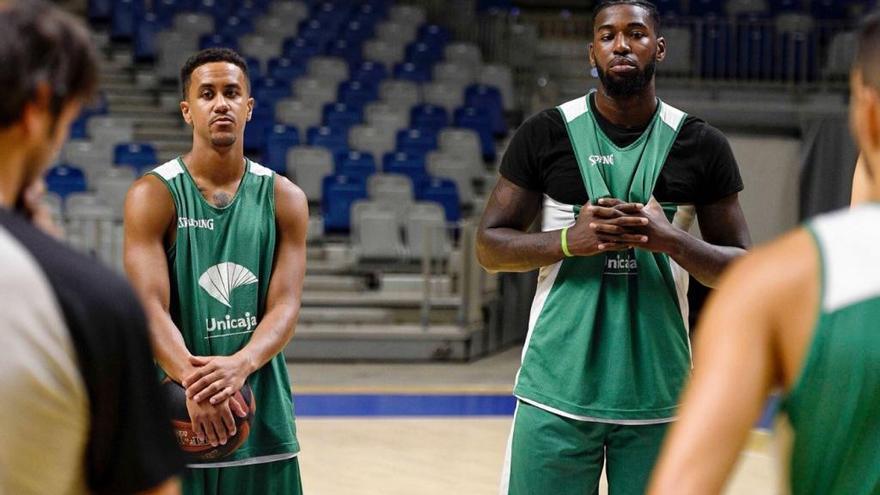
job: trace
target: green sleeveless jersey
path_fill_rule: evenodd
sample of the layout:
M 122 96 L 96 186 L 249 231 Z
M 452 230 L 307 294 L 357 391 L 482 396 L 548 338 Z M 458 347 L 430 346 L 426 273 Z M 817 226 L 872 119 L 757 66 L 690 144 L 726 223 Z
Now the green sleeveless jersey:
M 817 246 L 821 263 L 821 301 L 813 337 L 799 377 L 783 402 L 794 432 L 790 474 L 792 494 L 836 494 L 859 495 L 880 494 L 880 345 L 880 255 L 877 248 L 880 205 L 871 204 L 817 218 L 807 226 Z
M 673 420 L 680 392 L 690 370 L 690 349 L 687 328 L 687 273 L 663 254 L 633 249 L 627 251 L 567 258 L 540 270 L 537 289 L 530 315 L 529 330 L 514 391 L 517 398 L 557 414 L 578 420 L 628 424 L 652 424 Z M 590 201 L 608 197 L 646 204 L 686 115 L 661 101 L 651 123 L 637 140 L 623 149 L 615 145 L 602 131 L 590 109 L 587 95 L 559 106 Z M 574 224 L 582 206 L 563 204 L 545 195 L 543 214 L 543 230 L 557 230 Z M 677 205 L 666 204 L 663 211 L 676 224 Z
M 170 315 L 182 334 L 188 350 L 195 355 L 232 355 L 246 345 L 264 314 L 276 244 L 274 173 L 269 169 L 246 159 L 244 174 L 235 197 L 227 207 L 219 208 L 208 203 L 200 192 L 182 159 L 178 158 L 151 171 L 165 183 L 172 195 L 177 215 L 176 241 L 167 250 L 171 294 Z M 238 450 L 221 462 L 197 465 L 197 467 L 218 467 L 269 462 L 294 456 L 298 451 L 289 379 L 283 355 L 279 354 L 248 378 L 247 382 L 253 390 L 256 408 L 248 439 Z

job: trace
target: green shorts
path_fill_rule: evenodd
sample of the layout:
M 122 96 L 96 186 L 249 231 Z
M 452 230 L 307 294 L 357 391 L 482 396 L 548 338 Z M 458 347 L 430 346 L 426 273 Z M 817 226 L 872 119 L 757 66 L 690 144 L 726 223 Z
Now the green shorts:
M 184 495 L 299 495 L 303 494 L 298 459 L 295 457 L 290 459 L 252 465 L 216 468 L 206 468 L 186 469 L 182 477 L 182 491 Z
M 582 421 L 562 417 L 519 400 L 514 417 L 500 493 L 504 495 L 529 495 L 542 494 L 565 495 L 584 495 L 597 494 L 602 470 L 605 464 L 610 495 L 643 495 L 658 454 L 668 423 L 644 425 L 624 425 Z

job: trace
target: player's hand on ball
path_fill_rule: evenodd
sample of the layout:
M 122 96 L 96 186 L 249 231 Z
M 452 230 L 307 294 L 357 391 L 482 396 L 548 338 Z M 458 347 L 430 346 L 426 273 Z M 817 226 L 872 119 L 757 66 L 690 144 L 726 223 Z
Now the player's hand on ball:
M 228 399 L 243 386 L 249 374 L 246 363 L 235 355 L 230 356 L 190 356 L 190 363 L 196 368 L 191 374 L 183 379 L 182 384 L 186 390 L 187 398 L 199 403 L 207 400 L 212 404 L 216 405 Z
M 245 406 L 232 399 L 228 399 L 216 405 L 208 403 L 199 403 L 188 398 L 186 402 L 187 410 L 190 416 L 194 431 L 198 436 L 200 440 L 208 442 L 213 446 L 225 445 L 230 436 L 236 435 L 236 428 L 233 414 L 243 417 L 248 414 Z

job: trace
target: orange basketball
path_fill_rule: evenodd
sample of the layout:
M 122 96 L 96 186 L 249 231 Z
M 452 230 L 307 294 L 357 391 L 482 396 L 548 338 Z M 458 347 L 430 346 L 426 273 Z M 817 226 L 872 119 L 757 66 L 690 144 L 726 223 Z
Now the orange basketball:
M 168 398 L 171 414 L 171 420 L 173 429 L 179 445 L 187 458 L 188 462 L 194 463 L 205 462 L 217 462 L 230 455 L 244 443 L 249 435 L 251 422 L 256 406 L 252 391 L 247 383 L 237 392 L 233 395 L 232 399 L 245 406 L 248 412 L 247 416 L 242 418 L 234 414 L 236 426 L 236 434 L 229 438 L 225 445 L 212 446 L 209 442 L 200 440 L 194 431 L 186 405 L 185 389 L 179 384 L 167 378 L 161 385 Z

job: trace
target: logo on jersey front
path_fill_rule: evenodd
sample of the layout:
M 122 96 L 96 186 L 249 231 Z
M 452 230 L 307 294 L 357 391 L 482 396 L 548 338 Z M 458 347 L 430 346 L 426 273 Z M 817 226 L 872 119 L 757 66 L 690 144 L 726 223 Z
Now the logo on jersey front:
M 258 282 L 257 278 L 250 270 L 243 266 L 235 263 L 225 262 L 213 266 L 207 269 L 199 278 L 199 285 L 211 296 L 218 301 L 226 306 L 231 308 L 230 299 L 234 290 L 242 286 L 254 284 Z
M 194 219 L 183 217 L 178 217 L 178 228 L 188 228 L 205 229 L 213 231 L 214 229 L 214 219 Z
M 237 288 L 258 283 L 258 279 L 250 270 L 243 266 L 232 262 L 223 262 L 209 268 L 199 277 L 199 286 L 220 303 L 232 309 L 231 299 Z M 220 318 L 210 317 L 205 320 L 207 334 L 206 339 L 249 333 L 255 329 L 258 323 L 256 315 L 246 312 L 242 315 L 233 315 L 227 314 Z
M 612 253 L 608 253 L 606 256 L 604 275 L 636 275 L 638 272 L 638 263 L 634 251 L 631 249 L 627 251 L 620 251 Z
M 590 164 L 594 166 L 601 165 L 614 165 L 614 155 L 612 154 L 610 155 L 589 155 Z

